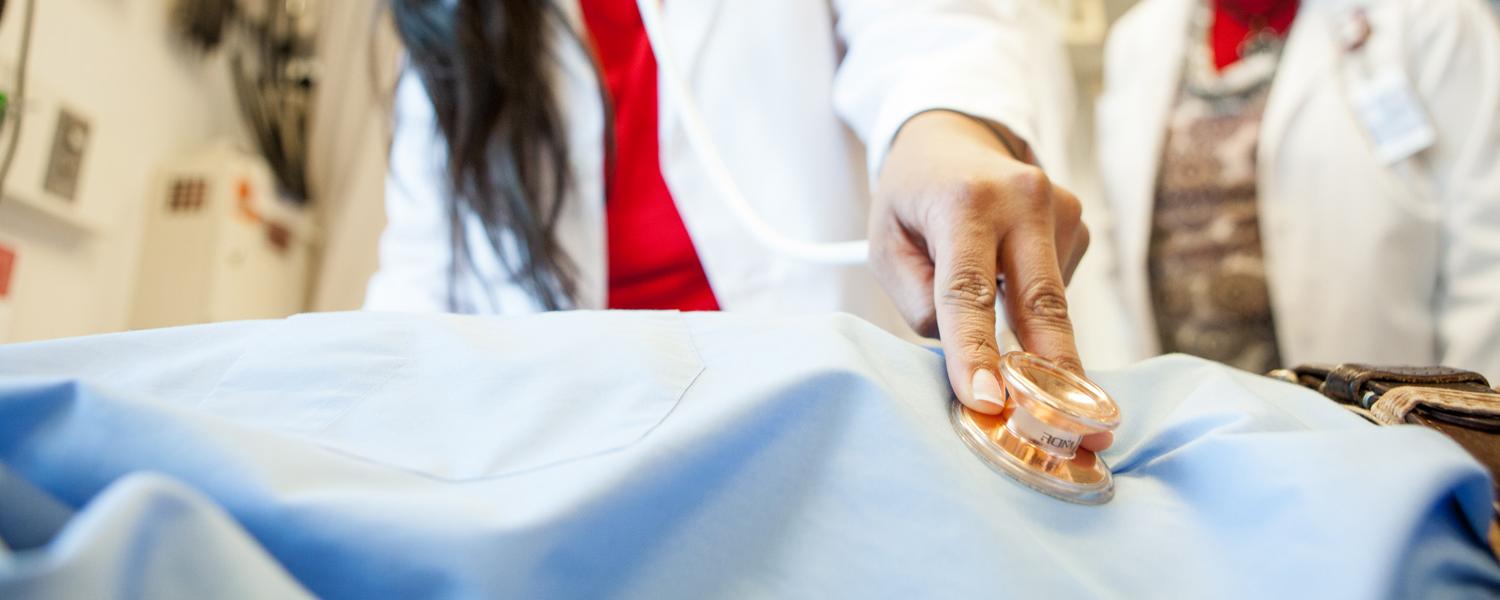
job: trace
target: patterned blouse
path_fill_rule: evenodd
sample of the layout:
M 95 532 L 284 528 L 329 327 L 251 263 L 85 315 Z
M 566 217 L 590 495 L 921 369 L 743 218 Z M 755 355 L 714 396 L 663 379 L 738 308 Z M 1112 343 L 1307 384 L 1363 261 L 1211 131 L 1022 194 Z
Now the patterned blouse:
M 1158 336 L 1163 352 L 1185 352 L 1259 373 L 1281 366 L 1265 271 L 1257 211 L 1256 154 L 1261 118 L 1281 51 L 1282 39 L 1273 35 L 1254 36 L 1241 50 L 1241 59 L 1220 71 L 1215 68 L 1206 42 L 1212 12 L 1203 7 L 1191 27 L 1192 43 L 1181 87 L 1172 110 L 1157 183 L 1148 258 L 1148 271 Z

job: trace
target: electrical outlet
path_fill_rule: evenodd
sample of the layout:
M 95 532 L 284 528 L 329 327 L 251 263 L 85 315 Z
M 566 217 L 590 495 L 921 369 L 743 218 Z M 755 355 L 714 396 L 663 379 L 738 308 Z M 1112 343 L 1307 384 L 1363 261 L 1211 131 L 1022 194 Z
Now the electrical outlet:
M 45 172 L 43 187 L 45 191 L 70 201 L 75 201 L 82 164 L 89 139 L 90 125 L 81 116 L 66 108 L 60 107 L 49 160 Z

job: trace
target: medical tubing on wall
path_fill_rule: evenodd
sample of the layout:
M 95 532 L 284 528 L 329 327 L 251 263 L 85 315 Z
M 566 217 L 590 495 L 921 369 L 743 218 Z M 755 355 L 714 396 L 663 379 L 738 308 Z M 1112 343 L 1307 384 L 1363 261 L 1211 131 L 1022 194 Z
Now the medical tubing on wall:
M 760 217 L 742 193 L 712 139 L 682 74 L 672 48 L 666 39 L 659 0 L 637 0 L 638 9 L 658 66 L 658 71 L 670 97 L 676 105 L 679 121 L 706 174 L 730 210 L 750 234 L 762 245 L 783 256 L 809 262 L 833 265 L 857 265 L 866 263 L 868 258 L 868 242 L 863 240 L 843 242 L 811 242 L 793 239 L 782 234 Z
M 13 94 L 5 111 L 14 116 L 14 126 L 0 162 L 0 201 L 3 201 L 5 184 L 8 180 L 17 152 L 27 109 L 27 86 L 30 57 L 35 19 L 35 0 L 27 0 L 24 11 L 20 48 Z M 0 0 L 0 6 L 5 2 Z

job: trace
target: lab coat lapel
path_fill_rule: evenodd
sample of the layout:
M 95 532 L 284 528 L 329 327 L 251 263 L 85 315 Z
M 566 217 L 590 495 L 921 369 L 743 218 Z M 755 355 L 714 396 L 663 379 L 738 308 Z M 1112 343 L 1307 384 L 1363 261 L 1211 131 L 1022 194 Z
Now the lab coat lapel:
M 1330 28 L 1334 25 L 1328 19 L 1326 3 L 1307 2 L 1301 10 L 1287 39 L 1262 119 L 1257 158 L 1261 175 L 1258 182 L 1262 199 L 1273 196 L 1274 166 L 1283 140 L 1292 121 L 1317 85 L 1327 78 L 1333 76 L 1338 51 Z
M 1112 180 L 1120 182 L 1118 187 L 1108 191 L 1119 199 L 1111 204 L 1116 211 L 1123 273 L 1127 273 L 1124 289 L 1134 322 L 1142 328 L 1138 333 L 1145 340 L 1154 340 L 1154 320 L 1145 273 L 1156 182 L 1171 106 L 1178 91 L 1185 56 L 1188 29 L 1195 4 L 1193 0 L 1173 0 L 1157 6 L 1159 14 L 1143 16 L 1158 28 L 1149 45 L 1133 48 L 1129 73 L 1112 73 L 1111 77 L 1130 79 L 1111 83 L 1113 97 L 1106 100 L 1118 109 L 1113 111 L 1101 105 L 1100 118 L 1114 121 L 1104 126 L 1114 131 L 1101 162 L 1121 165 Z
M 569 161 L 573 169 L 575 196 L 564 205 L 557 224 L 556 238 L 573 265 L 577 286 L 574 306 L 583 309 L 598 309 L 607 306 L 607 267 L 604 198 L 604 109 L 599 80 L 591 51 L 569 43 L 558 53 L 556 86 L 567 126 L 570 151 Z M 578 35 L 587 36 L 580 6 L 576 2 L 560 3 L 567 25 Z
M 603 156 L 601 144 L 604 124 L 596 68 L 592 56 L 585 50 L 562 52 L 559 97 L 567 99 L 566 109 L 573 152 L 572 160 L 579 190 L 578 199 L 565 209 L 559 224 L 558 236 L 578 272 L 578 308 L 604 308 L 607 298 L 606 226 L 603 205 Z M 711 30 L 721 0 L 672 0 L 663 3 L 663 15 L 669 40 L 689 86 L 703 46 Z M 669 95 L 660 92 L 662 110 L 659 128 L 662 157 L 672 156 L 677 124 Z M 569 26 L 581 34 L 587 31 L 579 4 L 575 2 L 560 3 Z
M 691 80 L 700 55 L 699 51 L 708 38 L 719 10 L 721 0 L 673 0 L 662 4 L 668 34 L 676 49 L 676 57 L 681 63 L 681 72 Z
M 1291 280 L 1290 274 L 1306 271 L 1302 263 L 1313 250 L 1305 246 L 1306 236 L 1289 231 L 1290 221 L 1301 207 L 1291 205 L 1289 191 L 1278 187 L 1287 177 L 1278 163 L 1289 130 L 1315 90 L 1329 78 L 1336 77 L 1339 51 L 1332 15 L 1347 9 L 1330 7 L 1334 2 L 1309 1 L 1304 3 L 1288 36 L 1262 118 L 1257 151 L 1257 197 L 1263 261 L 1267 273 L 1271 303 L 1284 358 L 1295 332 L 1318 330 L 1319 324 L 1299 322 L 1306 311 L 1299 310 L 1298 303 L 1306 301 L 1306 292 L 1299 283 Z M 1298 127 L 1319 127 L 1318 123 L 1301 123 Z
M 764 280 L 752 276 L 764 266 L 764 255 L 722 204 L 718 190 L 708 179 L 701 154 L 688 141 L 683 122 L 683 110 L 667 86 L 664 67 L 658 66 L 659 146 L 663 174 L 679 213 L 694 243 L 698 255 L 721 309 L 740 310 L 749 290 L 770 285 Z M 706 126 L 712 129 L 716 114 L 711 102 L 706 103 L 703 91 L 705 49 L 719 17 L 722 0 L 665 0 L 662 5 L 664 22 L 677 72 L 681 75 L 692 101 L 697 102 Z M 778 10 L 780 5 L 769 5 L 763 10 Z M 733 35 L 737 32 L 721 32 L 717 36 Z M 735 43 L 749 43 L 744 39 L 736 38 Z M 727 140 L 714 140 L 720 145 Z
M 670 41 L 679 72 L 686 80 L 687 87 L 692 91 L 694 75 L 700 61 L 701 49 L 706 42 L 713 27 L 722 0 L 673 0 L 661 2 L 667 36 Z M 676 133 L 680 125 L 674 116 L 678 114 L 674 99 L 667 93 L 664 84 L 659 82 L 659 102 L 662 118 L 659 123 L 659 138 L 663 146 L 663 154 L 668 155 L 666 145 L 677 139 Z

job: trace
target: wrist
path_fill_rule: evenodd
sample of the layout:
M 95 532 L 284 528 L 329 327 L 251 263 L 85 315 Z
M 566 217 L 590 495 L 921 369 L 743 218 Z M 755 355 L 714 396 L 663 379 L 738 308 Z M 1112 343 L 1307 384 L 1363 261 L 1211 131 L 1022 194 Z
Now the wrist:
M 1012 159 L 1036 165 L 1037 161 L 1025 140 L 1000 123 L 951 109 L 933 109 L 913 115 L 897 134 L 896 141 L 909 133 L 917 137 L 940 136 L 943 141 L 950 143 L 955 139 L 963 139 L 1000 152 Z

